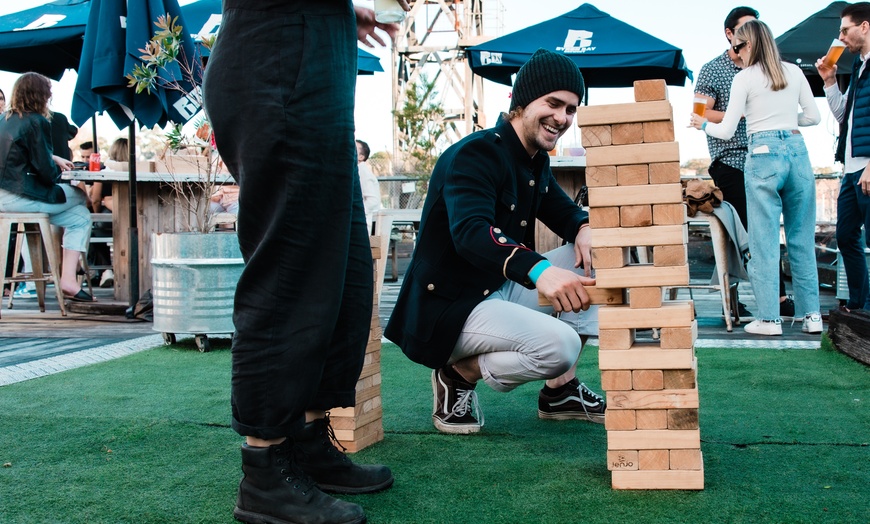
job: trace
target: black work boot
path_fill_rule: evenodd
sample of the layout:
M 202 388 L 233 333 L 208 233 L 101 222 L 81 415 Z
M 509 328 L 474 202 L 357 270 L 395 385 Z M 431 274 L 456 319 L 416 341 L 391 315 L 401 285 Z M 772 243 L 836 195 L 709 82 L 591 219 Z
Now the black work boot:
M 341 451 L 336 448 L 332 440 L 332 430 L 328 417 L 306 423 L 303 429 L 295 435 L 295 440 L 300 449 L 299 464 L 304 472 L 314 479 L 321 490 L 329 493 L 352 494 L 371 493 L 383 490 L 391 486 L 394 480 L 389 468 L 382 465 L 356 465 Z
M 255 524 L 361 524 L 366 522 L 364 511 L 359 505 L 336 499 L 322 492 L 300 468 L 294 456 L 299 453 L 289 438 L 283 443 L 265 448 L 242 446 L 242 468 L 244 476 L 240 484 L 234 516 L 239 521 Z

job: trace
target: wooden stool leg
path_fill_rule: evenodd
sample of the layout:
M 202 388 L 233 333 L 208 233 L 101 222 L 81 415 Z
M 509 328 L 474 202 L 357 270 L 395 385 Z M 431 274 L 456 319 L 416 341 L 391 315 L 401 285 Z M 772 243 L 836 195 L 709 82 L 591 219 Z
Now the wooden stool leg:
M 12 224 L 5 220 L 0 220 L 0 290 L 4 289 L 6 281 L 5 280 L 6 266 L 8 258 L 8 249 L 10 238 L 10 229 Z M 10 298 L 11 300 L 11 295 L 14 290 L 13 288 L 10 293 Z M 2 301 L 2 296 L 0 296 L 0 301 Z M 0 295 L 2 295 L 2 291 L 0 291 Z
M 54 280 L 54 285 L 62 316 L 66 316 L 66 312 L 63 294 L 61 287 L 60 274 L 61 276 L 61 266 L 58 259 L 58 254 L 55 248 L 49 218 L 39 220 L 39 225 L 52 276 Z M 32 261 L 35 269 L 37 266 L 36 262 Z

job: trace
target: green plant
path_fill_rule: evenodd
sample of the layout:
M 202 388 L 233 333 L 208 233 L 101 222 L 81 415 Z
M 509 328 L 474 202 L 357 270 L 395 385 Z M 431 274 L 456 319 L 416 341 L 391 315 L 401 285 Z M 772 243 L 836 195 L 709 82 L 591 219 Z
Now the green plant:
M 402 156 L 402 171 L 408 174 L 412 174 L 424 180 L 428 179 L 439 157 L 444 144 L 442 139 L 446 129 L 444 109 L 436 102 L 435 81 L 421 75 L 419 81 L 406 91 L 406 100 L 402 109 L 393 111 L 396 118 L 398 131 L 399 151 Z

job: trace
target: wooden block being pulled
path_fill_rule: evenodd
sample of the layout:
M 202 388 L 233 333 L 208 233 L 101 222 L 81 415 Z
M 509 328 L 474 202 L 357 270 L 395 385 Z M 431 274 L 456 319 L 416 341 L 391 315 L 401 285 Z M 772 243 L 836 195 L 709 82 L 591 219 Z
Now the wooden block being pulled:
M 586 176 L 586 183 L 587 187 L 608 187 L 617 185 L 617 170 L 616 166 L 597 166 L 593 167 L 587 167 L 585 172 Z
M 657 449 L 653 450 L 638 450 L 638 470 L 665 470 L 669 469 L 669 460 L 670 454 L 668 449 Z
M 583 147 L 588 148 L 602 146 L 607 146 L 612 144 L 611 125 L 598 125 L 594 126 L 590 125 L 588 126 L 582 126 L 581 133 L 581 143 Z
M 644 127 L 643 123 L 638 122 L 634 123 L 616 124 L 612 126 L 612 145 L 639 144 L 644 142 L 644 134 L 643 136 Z
M 631 410 L 611 409 L 609 407 L 605 411 L 605 429 L 608 431 L 632 431 L 636 429 L 636 410 Z
M 630 370 L 609 370 L 601 372 L 601 383 L 602 389 L 611 391 L 620 390 L 630 390 L 632 387 L 632 375 Z
M 632 389 L 637 391 L 654 390 L 664 390 L 663 374 L 663 370 L 644 369 L 646 370 L 632 370 Z M 649 430 L 653 428 L 645 428 Z
M 631 185 L 611 187 L 589 187 L 589 206 L 594 207 L 602 207 L 645 204 L 682 203 L 682 188 L 680 184 L 661 184 L 657 185 L 645 185 L 641 186 Z
M 657 101 L 662 100 L 667 100 L 667 89 L 665 80 L 661 79 L 653 79 L 651 80 L 642 80 L 634 81 L 633 85 L 635 102 Z
M 649 168 L 650 184 L 661 184 L 680 183 L 680 167 L 679 162 L 665 162 L 663 163 L 650 163 Z
M 591 305 L 619 305 L 624 303 L 624 288 L 603 288 L 596 286 L 583 286 L 589 296 Z M 538 294 L 538 304 L 545 307 L 552 304 L 544 295 Z
M 645 227 L 653 225 L 652 206 L 648 205 L 631 205 L 629 206 L 623 206 L 619 208 L 619 221 L 620 227 Z M 603 208 L 607 210 L 612 208 Z
M 630 264 L 630 252 L 628 247 L 616 247 L 608 248 L 593 248 L 592 253 L 593 267 L 597 268 L 620 268 Z
M 653 409 L 651 410 L 636 410 L 636 417 L 637 429 L 644 430 L 651 430 L 668 429 L 668 410 L 662 409 Z
M 686 224 L 681 225 L 659 226 L 647 226 L 635 228 L 593 228 L 591 232 L 592 248 L 605 247 L 627 247 L 648 246 L 681 245 L 687 244 L 688 238 L 688 228 Z
M 649 328 L 682 327 L 691 326 L 694 319 L 693 302 L 689 301 L 673 301 L 665 303 L 659 308 L 639 308 L 633 309 L 626 305 L 608 307 L 599 309 L 599 324 L 609 329 L 620 328 Z
M 684 286 L 689 284 L 689 270 L 688 265 L 676 266 L 656 267 L 650 264 L 643 265 L 631 265 L 621 268 L 604 269 L 599 267 L 596 272 L 596 279 L 597 285 L 612 287 L 623 286 L 628 288 L 637 287 L 660 286 Z M 663 327 L 661 326 L 649 326 L 653 327 Z
M 673 112 L 671 105 L 666 100 L 589 106 L 577 107 L 576 119 L 577 125 L 583 128 L 590 126 L 615 124 L 620 123 L 641 122 L 661 120 L 672 120 Z
M 673 142 L 675 138 L 674 126 L 672 121 L 656 121 L 652 122 L 643 122 L 643 143 L 666 142 Z
M 699 449 L 682 449 L 680 450 L 670 450 L 669 464 L 670 469 L 675 470 L 701 470 L 703 465 L 701 450 Z
M 612 471 L 612 488 L 622 490 L 660 490 L 664 489 L 683 490 L 704 490 L 704 473 L 702 468 L 701 470 L 676 470 L 658 471 L 654 470 L 636 471 Z
M 655 369 L 665 370 L 674 369 L 685 369 L 691 365 L 694 358 L 694 351 L 685 349 L 677 350 L 662 350 L 657 348 L 655 343 L 650 343 L 648 348 L 638 348 L 641 343 L 636 342 L 632 345 L 632 349 L 612 349 L 599 351 L 599 370 L 622 370 Z
M 599 329 L 599 350 L 628 350 L 635 342 L 635 329 L 609 329 L 603 327 Z M 620 368 L 623 369 L 632 369 L 630 368 Z M 613 369 L 621 369 L 619 368 L 610 368 Z
M 615 206 L 610 207 L 590 207 L 589 212 L 589 224 L 593 229 L 610 228 L 618 228 L 620 223 L 620 208 Z
M 654 225 L 676 225 L 686 223 L 686 208 L 684 204 L 680 203 L 671 204 L 656 204 L 652 205 L 652 221 Z
M 619 165 L 632 164 L 670 162 L 679 162 L 679 144 L 675 142 L 658 142 L 624 145 L 615 145 L 598 147 L 587 150 L 587 166 Z
M 617 185 L 621 186 L 630 185 L 649 185 L 649 171 L 648 164 L 632 164 L 630 165 L 621 165 L 616 167 L 617 171 Z
M 608 408 L 612 407 L 618 409 L 634 409 L 638 410 L 657 409 L 699 408 L 698 389 L 686 389 L 681 390 L 635 391 L 620 391 L 606 392 Z M 621 448 L 625 449 L 642 449 L 640 448 Z
M 677 449 L 700 449 L 700 430 L 637 430 L 633 431 L 607 431 L 608 450 Z
M 638 470 L 638 450 L 615 450 L 613 451 L 607 451 L 607 457 L 608 469 L 612 471 L 617 470 Z
M 662 306 L 662 287 L 635 287 L 629 289 L 628 295 L 630 307 L 633 308 L 657 308 Z
M 675 409 L 667 409 L 667 429 L 679 430 L 698 429 L 699 427 L 699 414 L 697 408 L 677 408 Z
M 662 329 L 660 336 L 661 347 L 664 349 L 690 349 L 694 347 L 694 344 L 697 339 L 698 330 L 697 321 L 693 321 L 691 325 L 682 327 L 671 327 Z
M 653 247 L 653 265 L 657 267 L 674 266 L 683 266 L 688 263 L 687 252 L 687 246 L 684 244 L 675 244 L 673 245 L 662 245 Z

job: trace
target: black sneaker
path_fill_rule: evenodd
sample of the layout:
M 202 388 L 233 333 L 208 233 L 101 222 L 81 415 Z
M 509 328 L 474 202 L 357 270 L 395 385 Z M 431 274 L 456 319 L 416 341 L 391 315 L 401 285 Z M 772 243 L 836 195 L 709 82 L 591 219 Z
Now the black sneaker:
M 795 311 L 795 306 L 794 301 L 791 296 L 786 296 L 785 300 L 780 303 L 780 317 L 784 319 L 794 319 Z
M 543 389 L 539 392 L 539 406 L 538 415 L 540 419 L 559 420 L 567 420 L 571 419 L 586 420 L 600 424 L 604 423 L 606 403 L 603 397 L 597 394 L 575 378 L 557 390 L 556 394 L 552 396 L 545 393 Z
M 745 304 L 738 302 L 738 315 L 741 322 L 747 322 L 753 320 L 754 318 L 753 314 L 746 308 Z M 724 317 L 724 310 L 723 315 Z
M 468 434 L 478 432 L 484 424 L 484 419 L 479 407 L 477 395 L 474 391 L 476 384 L 472 384 L 460 379 L 455 379 L 448 377 L 443 368 L 432 371 L 432 383 L 434 399 L 433 414 L 433 421 L 436 428 L 441 432 L 455 434 Z

